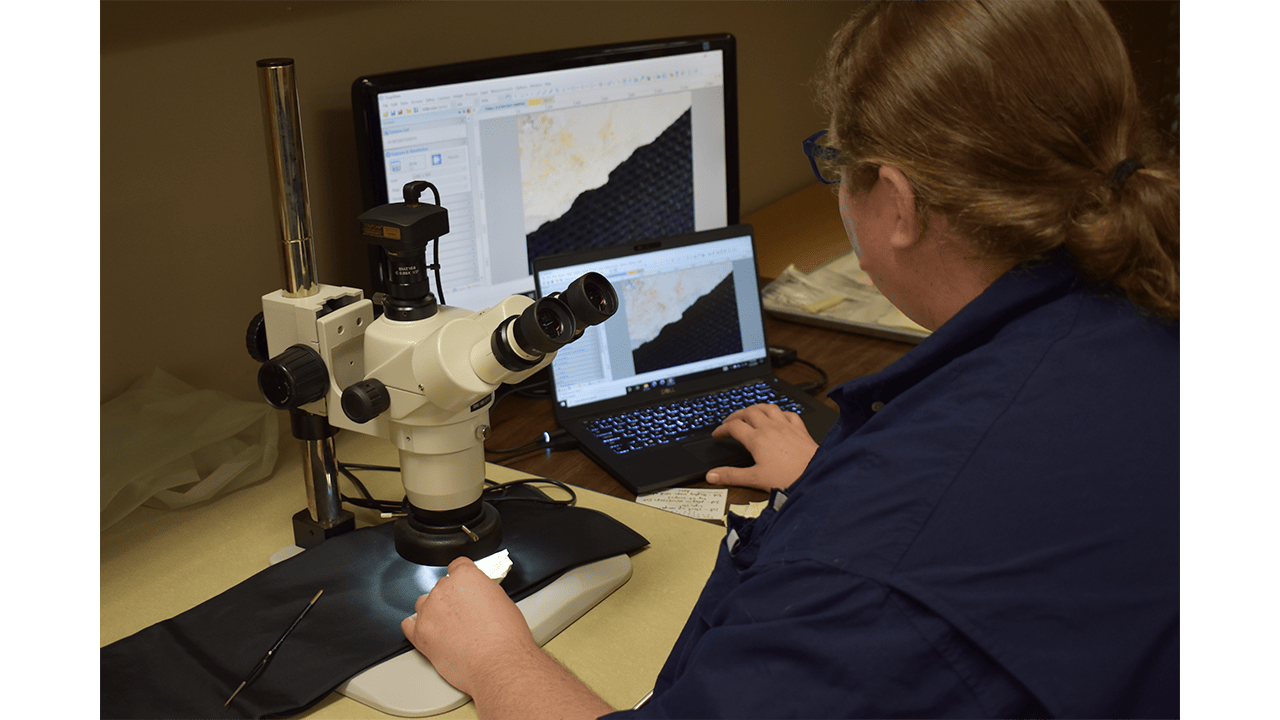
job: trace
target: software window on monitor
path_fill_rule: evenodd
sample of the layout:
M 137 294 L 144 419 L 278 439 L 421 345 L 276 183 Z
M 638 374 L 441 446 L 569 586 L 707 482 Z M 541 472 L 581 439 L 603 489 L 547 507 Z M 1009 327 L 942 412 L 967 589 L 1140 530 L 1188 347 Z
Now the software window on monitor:
M 667 56 L 381 92 L 376 95 L 377 124 L 381 137 L 381 179 L 389 202 L 401 201 L 404 183 L 424 179 L 439 188 L 442 204 L 449 212 L 450 230 L 439 247 L 443 289 L 449 305 L 479 309 L 510 295 L 534 290 L 529 268 L 533 257 L 726 226 L 732 221 L 727 187 L 738 179 L 727 177 L 726 146 L 727 116 L 725 57 L 718 49 Z

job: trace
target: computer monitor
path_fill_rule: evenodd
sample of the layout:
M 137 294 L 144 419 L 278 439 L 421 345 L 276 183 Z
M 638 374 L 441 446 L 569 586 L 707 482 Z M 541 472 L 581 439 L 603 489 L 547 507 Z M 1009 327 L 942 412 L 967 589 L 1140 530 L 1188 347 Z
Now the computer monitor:
M 729 34 L 720 34 L 542 52 L 363 77 L 353 82 L 352 99 L 364 208 L 402 200 L 405 183 L 424 179 L 437 187 L 449 215 L 450 231 L 439 240 L 440 293 L 448 305 L 479 310 L 509 295 L 533 292 L 532 259 L 537 256 L 600 247 L 727 226 L 739 221 L 735 39 Z M 382 248 L 370 246 L 371 289 L 385 291 Z

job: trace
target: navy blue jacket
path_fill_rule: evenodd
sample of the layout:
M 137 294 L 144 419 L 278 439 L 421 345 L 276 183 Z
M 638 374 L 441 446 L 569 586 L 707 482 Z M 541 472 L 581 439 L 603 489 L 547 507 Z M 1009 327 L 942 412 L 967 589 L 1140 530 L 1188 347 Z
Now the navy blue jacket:
M 732 519 L 715 568 L 645 707 L 615 717 L 1176 717 L 1179 713 L 1179 343 L 1177 325 L 1154 321 L 1126 302 L 1088 289 L 1064 262 L 1050 262 L 1012 270 L 891 367 L 831 391 L 842 415 L 799 480 L 784 492 L 772 492 L 770 506 L 755 520 Z

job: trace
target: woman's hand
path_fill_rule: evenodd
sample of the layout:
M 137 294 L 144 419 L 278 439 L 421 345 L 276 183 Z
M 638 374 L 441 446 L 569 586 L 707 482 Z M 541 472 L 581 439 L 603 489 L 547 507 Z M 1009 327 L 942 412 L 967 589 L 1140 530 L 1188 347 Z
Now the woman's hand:
M 782 489 L 790 486 L 802 473 L 818 449 L 818 444 L 812 439 L 798 414 L 783 411 L 773 404 L 761 404 L 748 407 L 731 414 L 713 432 L 713 437 L 720 438 L 731 437 L 741 443 L 751 454 L 757 464 L 747 468 L 727 467 L 714 468 L 707 473 L 706 480 L 711 484 L 744 486 L 763 490 Z
M 538 647 L 523 614 L 498 583 L 486 576 L 472 561 L 464 557 L 451 562 L 448 575 L 414 604 L 417 614 L 402 621 L 402 630 L 411 643 L 429 660 L 443 679 L 472 697 L 478 716 L 495 720 L 591 720 L 614 710 L 567 670 Z
M 416 615 L 402 621 L 402 630 L 411 643 L 426 657 L 445 680 L 463 692 L 472 694 L 482 673 L 501 672 L 506 661 L 538 649 L 524 616 L 497 582 L 489 578 L 469 558 L 461 557 L 449 564 L 448 575 L 440 580 L 429 594 L 419 597 L 415 605 Z

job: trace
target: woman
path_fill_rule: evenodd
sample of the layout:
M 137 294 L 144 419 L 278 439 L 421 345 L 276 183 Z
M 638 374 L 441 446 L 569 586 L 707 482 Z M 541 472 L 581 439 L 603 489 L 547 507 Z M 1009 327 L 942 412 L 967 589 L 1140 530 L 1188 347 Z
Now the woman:
M 888 369 L 833 390 L 842 419 L 817 448 L 794 417 L 771 406 L 756 406 L 729 417 L 716 433 L 738 438 L 758 460 L 752 469 L 714 469 L 707 480 L 769 489 L 772 501 L 757 520 L 733 520 L 712 576 L 656 683 L 651 702 L 617 717 L 1178 716 L 1178 185 L 1176 165 L 1151 142 L 1123 44 L 1097 2 L 887 2 L 868 5 L 835 35 L 821 92 L 831 126 L 805 145 L 821 180 L 838 183 L 842 218 L 862 267 L 891 302 L 934 334 Z M 460 561 L 403 627 L 446 678 L 474 696 L 482 716 L 599 715 L 607 707 L 533 647 L 517 618 L 493 626 L 510 602 L 483 584 L 468 561 Z

